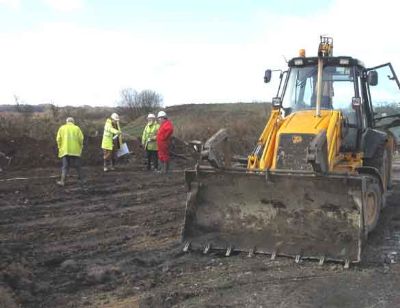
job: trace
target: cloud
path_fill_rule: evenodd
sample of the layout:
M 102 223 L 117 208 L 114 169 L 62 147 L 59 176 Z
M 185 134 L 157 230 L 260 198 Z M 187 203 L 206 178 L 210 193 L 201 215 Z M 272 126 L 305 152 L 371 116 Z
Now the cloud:
M 265 85 L 263 79 L 264 69 L 286 69 L 283 55 L 288 59 L 297 55 L 299 48 L 305 48 L 308 56 L 316 56 L 320 35 L 325 33 L 334 37 L 334 55 L 347 55 L 359 58 L 368 66 L 374 66 L 391 61 L 400 76 L 400 45 L 393 39 L 396 26 L 396 12 L 394 2 L 381 0 L 382 5 L 376 6 L 367 2 L 338 0 L 326 8 L 304 18 L 291 15 L 279 15 L 266 11 L 259 11 L 247 28 L 252 37 L 228 42 L 217 42 L 197 41 L 194 37 L 189 41 L 180 39 L 179 33 L 167 35 L 147 32 L 145 27 L 123 31 L 110 31 L 66 23 L 49 23 L 28 31 L 17 34 L 0 34 L 0 46 L 4 46 L 0 60 L 0 103 L 13 103 L 13 93 L 28 103 L 44 103 L 52 101 L 60 105 L 72 104 L 113 105 L 118 99 L 120 90 L 125 87 L 131 87 L 137 90 L 151 89 L 163 95 L 165 104 L 253 101 L 270 101 L 277 91 L 276 83 Z M 355 13 L 363 5 L 363 16 L 360 20 Z
M 0 5 L 2 5 L 15 10 L 20 8 L 21 6 L 21 4 L 20 0 L 0 0 Z
M 52 9 L 59 11 L 65 12 L 69 12 L 79 10 L 83 8 L 84 6 L 84 1 L 82 0 L 43 0 L 45 4 L 49 5 Z
M 10 103 L 13 93 L 28 103 L 45 103 L 51 101 L 61 105 L 69 104 L 112 105 L 117 100 L 121 87 L 133 87 L 138 89 L 153 88 L 158 79 L 154 77 L 163 61 L 159 61 L 159 46 L 151 42 L 144 42 L 130 33 L 114 31 L 106 31 L 80 27 L 66 23 L 52 23 L 43 25 L 40 29 L 34 30 L 17 35 L 0 35 L 0 45 L 9 47 L 0 59 L 0 65 L 2 69 L 0 76 L 0 103 Z
M 334 55 L 344 54 L 362 58 L 368 64 L 375 61 L 388 61 L 384 59 L 388 54 L 393 55 L 399 52 L 400 45 L 394 41 L 394 31 L 397 27 L 397 2 L 392 0 L 381 0 L 378 5 L 372 2 L 357 0 L 352 1 L 342 0 L 336 0 L 324 9 L 316 13 L 311 11 L 309 16 L 302 18 L 290 15 L 272 16 L 267 12 L 262 17 L 269 22 L 264 23 L 266 43 L 274 44 L 274 48 L 290 57 L 296 55 L 299 48 L 306 48 L 309 56 L 316 55 L 318 44 L 319 35 L 326 34 L 334 38 Z M 362 18 L 355 12 L 360 12 L 362 7 Z M 396 55 L 392 60 L 398 60 Z
M 283 55 L 288 59 L 297 56 L 299 48 L 305 48 L 308 56 L 316 56 L 319 42 L 319 36 L 325 34 L 334 38 L 334 47 L 333 52 L 335 56 L 350 56 L 360 59 L 368 68 L 391 61 L 396 70 L 400 75 L 400 45 L 394 39 L 397 27 L 397 2 L 390 0 L 381 0 L 378 4 L 357 0 L 353 1 L 341 0 L 336 0 L 323 9 L 316 12 L 311 11 L 305 18 L 293 15 L 278 15 L 265 11 L 258 12 L 256 18 L 260 23 L 261 31 L 257 39 L 258 50 L 263 54 L 265 64 L 270 68 L 284 68 L 285 64 L 280 61 Z M 272 97 L 274 91 L 272 86 L 267 85 L 267 98 Z M 362 17 L 354 12 L 360 12 L 362 7 Z
M 11 101 L 13 93 L 30 103 L 42 103 L 53 101 L 61 105 L 71 104 L 112 105 L 118 100 L 120 90 L 125 87 L 132 87 L 138 90 L 151 89 L 163 95 L 166 105 L 189 103 L 249 101 L 263 99 L 265 88 L 263 83 L 264 57 L 257 50 L 259 46 L 243 46 L 236 44 L 227 45 L 223 44 L 181 43 L 173 43 L 147 39 L 129 32 L 105 31 L 79 27 L 67 24 L 48 24 L 39 31 L 33 31 L 17 37 L 9 36 L 0 43 L 14 47 L 7 51 L 0 65 L 7 74 L 0 82 L 3 86 L 0 90 L 0 102 Z M 9 96 L 4 97 L 6 88 Z

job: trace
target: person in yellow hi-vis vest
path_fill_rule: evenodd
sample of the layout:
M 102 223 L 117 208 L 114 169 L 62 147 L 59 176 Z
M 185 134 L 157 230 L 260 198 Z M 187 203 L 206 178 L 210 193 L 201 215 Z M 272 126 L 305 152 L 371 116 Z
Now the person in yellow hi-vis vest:
M 68 117 L 65 124 L 60 127 L 57 133 L 56 139 L 58 147 L 58 157 L 62 159 L 62 170 L 61 177 L 60 181 L 56 181 L 58 185 L 63 186 L 65 185 L 65 180 L 69 170 L 70 166 L 72 165 L 76 168 L 78 175 L 79 181 L 82 181 L 81 164 L 80 157 L 82 152 L 84 136 L 81 130 L 78 126 L 74 124 L 74 120 L 72 117 Z
M 148 122 L 144 129 L 142 136 L 142 144 L 146 150 L 147 162 L 147 170 L 151 170 L 152 163 L 154 170 L 158 170 L 158 155 L 156 138 L 158 130 L 160 125 L 157 123 L 156 118 L 154 114 L 150 113 L 147 117 Z
M 104 172 L 111 170 L 115 170 L 116 157 L 116 153 L 120 148 L 122 144 L 122 134 L 119 122 L 119 116 L 117 113 L 113 113 L 110 118 L 107 119 L 105 124 L 101 148 L 103 149 L 104 168 Z

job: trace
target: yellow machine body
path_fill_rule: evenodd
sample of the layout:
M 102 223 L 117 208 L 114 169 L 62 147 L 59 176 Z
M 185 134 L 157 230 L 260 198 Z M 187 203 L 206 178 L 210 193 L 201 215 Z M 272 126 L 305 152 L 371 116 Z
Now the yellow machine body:
M 322 110 L 320 116 L 316 116 L 314 110 L 304 110 L 293 113 L 287 117 L 283 118 L 279 109 L 274 109 L 271 114 L 268 122 L 258 141 L 259 147 L 263 149 L 261 156 L 259 156 L 255 153 L 251 154 L 248 159 L 248 169 L 254 171 L 273 170 L 277 170 L 277 161 L 283 156 L 278 153 L 280 149 L 279 146 L 282 135 L 291 135 L 291 142 L 295 145 L 299 145 L 305 141 L 303 135 L 316 136 L 322 132 L 326 132 L 329 172 L 354 172 L 358 167 L 362 166 L 362 153 L 349 153 L 349 155 L 340 152 L 342 119 L 341 112 L 337 110 Z
M 198 163 L 194 169 L 184 171 L 188 190 L 185 220 L 182 232 L 182 240 L 187 251 L 190 247 L 208 252 L 213 249 L 223 250 L 227 256 L 234 250 L 270 254 L 272 258 L 279 255 L 293 257 L 298 261 L 302 259 L 318 259 L 322 264 L 325 260 L 342 261 L 346 264 L 361 261 L 361 252 L 367 235 L 376 225 L 384 199 L 383 195 L 389 182 L 390 158 L 386 150 L 387 141 L 386 134 L 372 129 L 360 129 L 360 116 L 368 106 L 368 95 L 363 92 L 363 100 L 356 94 L 346 96 L 343 102 L 338 102 L 334 87 L 348 81 L 350 92 L 359 86 L 357 80 L 365 70 L 357 60 L 349 57 L 332 57 L 332 39 L 322 37 L 317 57 L 312 58 L 298 57 L 289 62 L 290 67 L 286 80 L 281 75 L 282 91 L 272 102 L 273 108 L 253 152 L 248 156 L 246 168 L 231 168 L 215 162 L 223 160 L 224 155 L 212 155 L 217 158 L 210 167 Z M 371 134 L 362 140 L 370 140 L 370 144 L 360 146 L 360 132 Z M 334 97 L 336 105 L 343 106 L 350 103 L 350 108 L 333 108 Z M 286 98 L 291 108 L 283 108 L 282 103 Z M 265 81 L 269 83 L 271 72 L 266 71 Z M 369 82 L 365 78 L 358 81 L 367 87 Z M 227 140 L 225 135 L 208 140 Z M 367 161 L 362 149 L 369 151 Z M 210 141 L 207 145 L 210 154 L 212 147 Z M 361 102 L 367 102 L 363 110 Z M 376 153 L 371 160 L 372 150 Z

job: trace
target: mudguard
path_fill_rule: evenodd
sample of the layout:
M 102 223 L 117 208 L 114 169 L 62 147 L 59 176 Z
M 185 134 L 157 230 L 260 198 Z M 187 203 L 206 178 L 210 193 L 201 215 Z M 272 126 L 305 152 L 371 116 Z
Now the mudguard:
M 314 173 L 282 172 L 263 172 L 251 173 L 246 170 L 218 170 L 199 167 L 195 170 L 186 170 L 185 175 L 188 191 L 185 220 L 182 232 L 182 241 L 189 247 L 206 251 L 210 249 L 235 250 L 285 256 L 296 258 L 353 262 L 360 262 L 363 241 L 366 237 L 364 222 L 365 201 L 363 197 L 368 176 L 330 175 L 318 175 Z

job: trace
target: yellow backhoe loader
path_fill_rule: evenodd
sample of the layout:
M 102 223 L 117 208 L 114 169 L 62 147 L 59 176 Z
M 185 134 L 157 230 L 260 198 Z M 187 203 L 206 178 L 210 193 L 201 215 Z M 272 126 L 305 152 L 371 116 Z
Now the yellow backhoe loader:
M 185 219 L 182 232 L 183 250 L 198 249 L 206 253 L 212 250 L 222 250 L 227 257 L 234 251 L 269 254 L 273 260 L 277 256 L 293 257 L 298 262 L 303 259 L 317 259 L 321 264 L 327 261 L 343 262 L 346 267 L 361 260 L 362 250 L 368 235 L 376 226 L 381 210 L 385 205 L 385 196 L 391 185 L 391 164 L 395 143 L 390 128 L 398 123 L 399 116 L 388 107 L 398 107 L 400 84 L 391 64 L 387 63 L 373 68 L 366 68 L 360 60 L 347 56 L 332 56 L 333 40 L 329 37 L 321 37 L 317 57 L 306 57 L 303 50 L 300 56 L 289 60 L 287 71 L 279 71 L 280 82 L 277 94 L 272 101 L 273 109 L 253 152 L 248 157 L 245 167 L 232 167 L 227 132 L 222 130 L 199 150 L 202 157 L 211 163 L 206 165 L 201 159 L 194 169 L 184 171 L 188 190 Z M 266 70 L 264 80 L 268 84 L 276 71 Z M 379 128 L 381 122 L 386 124 Z

